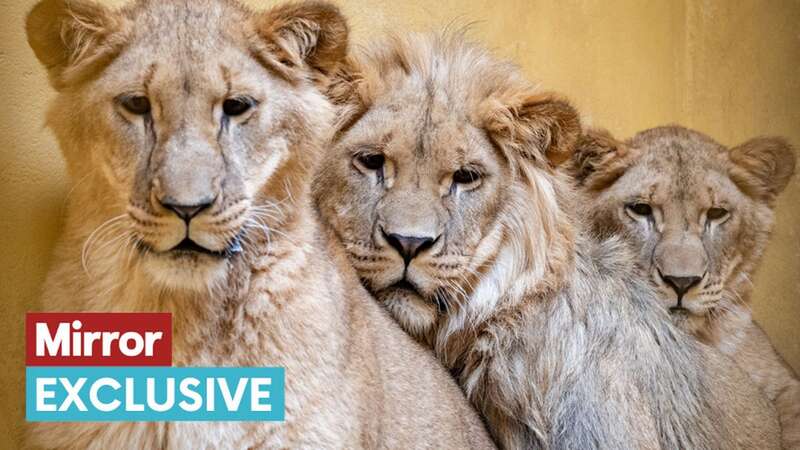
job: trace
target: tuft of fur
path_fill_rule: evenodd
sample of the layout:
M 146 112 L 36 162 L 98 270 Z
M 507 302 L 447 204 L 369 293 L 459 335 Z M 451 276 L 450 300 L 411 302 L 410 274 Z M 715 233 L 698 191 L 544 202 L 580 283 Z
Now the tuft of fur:
M 672 325 L 647 282 L 635 277 L 634 256 L 621 239 L 595 240 L 587 230 L 570 180 L 555 168 L 573 149 L 580 129 L 576 111 L 557 95 L 542 93 L 511 64 L 495 59 L 485 50 L 464 40 L 462 35 L 408 35 L 377 42 L 344 65 L 330 95 L 341 103 L 336 139 L 312 187 L 321 216 L 343 244 L 364 285 L 379 298 L 404 329 L 428 345 L 457 378 L 470 400 L 483 414 L 498 444 L 508 449 L 777 448 L 777 425 L 772 408 L 749 379 L 724 356 L 694 341 Z M 394 236 L 410 236 L 428 243 L 412 257 L 401 255 Z M 457 181 L 455 173 L 466 169 L 481 175 L 476 179 Z M 380 164 L 364 165 L 364 155 L 381 156 Z
M 75 186 L 69 198 L 67 220 L 43 290 L 43 307 L 50 311 L 165 311 L 173 314 L 173 363 L 177 366 L 280 366 L 286 368 L 285 422 L 31 423 L 28 444 L 35 447 L 83 449 L 248 448 L 493 448 L 484 426 L 457 386 L 431 354 L 408 337 L 361 287 L 340 249 L 319 226 L 309 198 L 310 177 L 329 134 L 334 110 L 319 90 L 327 70 L 335 70 L 347 46 L 347 26 L 333 5 L 316 2 L 285 5 L 266 11 L 252 11 L 231 0 L 142 0 L 116 12 L 85 1 L 43 0 L 28 17 L 29 40 L 59 92 L 47 118 L 60 143 Z M 201 200 L 208 203 L 189 221 L 179 219 L 169 204 L 195 205 Z M 242 114 L 223 115 L 225 98 L 245 98 L 253 104 Z M 150 113 L 137 115 L 124 106 L 130 96 L 149 98 Z M 173 247 L 187 237 L 213 254 L 177 250 Z M 86 64 L 103 54 L 103 64 Z
M 774 200 L 786 186 L 794 171 L 795 159 L 793 149 L 783 138 L 759 137 L 728 150 L 705 134 L 678 126 L 664 126 L 640 132 L 625 142 L 617 141 L 605 130 L 588 130 L 579 144 L 570 168 L 586 195 L 591 209 L 592 227 L 600 235 L 621 235 L 639 250 L 637 257 L 642 278 L 652 283 L 660 293 L 660 303 L 672 312 L 672 320 L 703 343 L 710 345 L 732 358 L 752 379 L 776 406 L 781 426 L 783 448 L 800 448 L 800 381 L 771 345 L 765 333 L 752 319 L 750 310 L 751 280 L 766 247 L 774 220 Z M 699 277 L 698 285 L 678 298 L 662 277 L 676 270 Z M 630 203 L 647 203 L 655 213 L 646 221 L 625 211 Z M 709 219 L 705 216 L 710 208 L 725 208 L 730 212 L 721 218 Z M 675 311 L 676 302 L 684 308 Z

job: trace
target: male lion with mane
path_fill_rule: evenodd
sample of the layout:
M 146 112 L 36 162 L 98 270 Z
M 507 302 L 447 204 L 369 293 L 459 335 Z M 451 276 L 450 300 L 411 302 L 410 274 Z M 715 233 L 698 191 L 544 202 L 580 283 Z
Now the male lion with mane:
M 634 276 L 634 256 L 620 240 L 595 241 L 583 228 L 570 179 L 553 168 L 568 159 L 581 132 L 578 115 L 567 102 L 530 85 L 515 66 L 498 60 L 458 36 L 407 36 L 379 42 L 342 68 L 328 93 L 340 107 L 336 137 L 311 190 L 324 219 L 343 244 L 364 285 L 368 287 L 409 333 L 431 346 L 484 416 L 499 445 L 507 449 L 761 449 L 778 447 L 778 425 L 768 401 L 732 362 L 673 327 L 648 283 Z
M 44 290 L 43 306 L 50 311 L 165 311 L 173 313 L 173 363 L 177 366 L 280 366 L 286 369 L 284 422 L 176 422 L 32 423 L 29 444 L 47 448 L 103 449 L 422 448 L 489 448 L 493 446 L 480 420 L 455 383 L 428 352 L 406 335 L 360 286 L 343 253 L 322 234 L 310 200 L 310 175 L 329 137 L 334 110 L 319 88 L 347 53 L 347 25 L 335 7 L 325 3 L 297 3 L 257 13 L 231 0 L 142 0 L 116 11 L 85 1 L 44 0 L 33 9 L 27 20 L 28 39 L 59 93 L 48 115 L 76 185 L 70 196 L 66 222 Z
M 800 449 L 800 381 L 773 348 L 766 334 L 752 319 L 749 305 L 752 286 L 751 278 L 760 261 L 767 244 L 774 220 L 774 201 L 787 185 L 795 169 L 795 155 L 785 139 L 770 137 L 755 138 L 729 150 L 704 134 L 678 126 L 664 126 L 640 132 L 628 141 L 620 142 L 603 130 L 591 130 L 583 136 L 574 155 L 571 170 L 589 199 L 592 226 L 599 235 L 623 235 L 639 250 L 638 257 L 644 276 L 659 290 L 661 303 L 680 327 L 729 356 L 743 369 L 775 404 L 781 425 L 783 448 Z

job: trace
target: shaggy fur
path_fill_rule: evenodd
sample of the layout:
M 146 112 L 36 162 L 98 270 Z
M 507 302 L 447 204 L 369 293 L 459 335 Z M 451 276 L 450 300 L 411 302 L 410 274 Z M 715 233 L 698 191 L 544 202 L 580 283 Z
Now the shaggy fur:
M 574 156 L 572 170 L 589 199 L 593 228 L 601 235 L 624 235 L 639 251 L 638 259 L 644 276 L 659 290 L 661 303 L 670 313 L 677 324 L 704 342 L 731 356 L 775 404 L 779 414 L 784 448 L 800 449 L 800 381 L 773 348 L 766 335 L 752 319 L 750 309 L 751 279 L 766 246 L 774 220 L 773 207 L 775 198 L 786 186 L 794 171 L 795 157 L 792 149 L 782 138 L 756 138 L 729 150 L 701 133 L 677 126 L 665 126 L 641 132 L 625 143 L 617 141 L 607 132 L 596 130 L 585 133 Z M 680 294 L 666 283 L 664 276 L 696 276 L 697 284 Z M 637 204 L 649 206 L 652 214 L 638 215 L 632 207 Z
M 777 448 L 778 431 L 774 411 L 747 377 L 728 360 L 674 328 L 647 283 L 634 277 L 633 256 L 619 240 L 595 241 L 584 231 L 569 180 L 553 168 L 569 155 L 581 131 L 577 114 L 565 100 L 532 87 L 513 65 L 499 61 L 459 37 L 408 36 L 377 43 L 342 69 L 329 94 L 341 104 L 338 134 L 312 189 L 323 218 L 343 243 L 361 279 L 409 333 L 431 346 L 485 417 L 500 446 L 510 449 Z
M 329 135 L 334 111 L 319 89 L 347 51 L 347 26 L 335 7 L 324 3 L 300 3 L 256 13 L 228 0 L 141 1 L 116 12 L 82 1 L 45 0 L 35 7 L 28 18 L 28 39 L 59 93 L 48 115 L 76 184 L 69 197 L 68 216 L 44 290 L 43 307 L 50 311 L 164 311 L 173 313 L 173 363 L 178 366 L 281 366 L 286 368 L 285 422 L 38 423 L 30 426 L 30 445 L 48 448 L 103 449 L 386 448 L 492 448 L 482 423 L 459 389 L 430 353 L 407 336 L 359 285 L 340 249 L 321 230 L 309 199 L 310 174 Z M 192 219 L 180 220 L 177 212 L 191 209 Z M 180 247 L 186 238 L 193 240 L 195 249 Z

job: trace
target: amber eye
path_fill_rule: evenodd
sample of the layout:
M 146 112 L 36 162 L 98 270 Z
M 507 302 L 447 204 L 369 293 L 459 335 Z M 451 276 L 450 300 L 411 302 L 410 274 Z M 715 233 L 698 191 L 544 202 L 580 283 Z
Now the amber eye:
M 378 153 L 366 153 L 364 154 L 360 154 L 356 156 L 357 163 L 365 169 L 372 171 L 380 170 L 384 166 L 385 162 L 385 155 Z
M 709 209 L 706 214 L 707 220 L 713 221 L 717 221 L 723 219 L 729 215 L 729 211 L 723 208 L 714 207 Z
M 150 113 L 151 109 L 151 105 L 148 98 L 143 96 L 127 96 L 120 99 L 120 104 L 130 113 L 136 115 L 145 115 Z
M 644 217 L 648 217 L 652 216 L 653 212 L 651 206 L 645 203 L 635 203 L 633 204 L 626 205 L 626 208 L 632 213 L 636 215 Z
M 475 170 L 469 169 L 460 169 L 453 173 L 452 179 L 454 183 L 461 184 L 470 184 L 480 180 L 481 174 Z
M 223 111 L 225 115 L 230 116 L 238 116 L 245 113 L 252 107 L 254 103 L 251 99 L 244 97 L 239 97 L 237 98 L 232 98 L 226 99 L 223 103 Z

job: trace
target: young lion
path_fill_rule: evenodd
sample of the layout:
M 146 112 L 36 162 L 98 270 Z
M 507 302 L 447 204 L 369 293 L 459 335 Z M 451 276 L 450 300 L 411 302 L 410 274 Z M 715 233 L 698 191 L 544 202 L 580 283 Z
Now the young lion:
M 582 139 L 573 160 L 573 170 L 579 183 L 590 199 L 593 226 L 598 233 L 625 235 L 639 250 L 639 262 L 646 276 L 661 293 L 661 302 L 670 312 L 675 322 L 702 341 L 731 356 L 775 404 L 779 415 L 784 448 L 800 449 L 800 381 L 772 347 L 766 335 L 751 317 L 749 302 L 752 284 L 750 280 L 766 246 L 773 222 L 774 199 L 787 185 L 795 167 L 795 157 L 790 146 L 782 138 L 757 138 L 729 150 L 705 135 L 679 126 L 666 126 L 641 132 L 625 143 L 618 141 L 605 131 L 590 131 Z
M 750 380 L 729 361 L 674 328 L 647 283 L 632 276 L 634 258 L 618 240 L 596 241 L 585 232 L 577 214 L 570 181 L 552 167 L 568 159 L 581 130 L 577 114 L 566 101 L 534 89 L 514 66 L 495 60 L 483 50 L 458 38 L 409 36 L 378 44 L 344 68 L 329 93 L 342 106 L 337 135 L 311 191 L 326 223 L 342 241 L 364 284 L 380 299 L 405 329 L 432 347 L 482 413 L 500 446 L 509 449 L 684 449 L 778 448 L 778 427 L 773 410 Z
M 180 366 L 281 366 L 286 368 L 285 422 L 198 422 L 35 424 L 29 437 L 33 445 L 49 448 L 141 449 L 348 448 L 485 448 L 493 446 L 477 415 L 439 363 L 397 327 L 359 285 L 343 254 L 322 235 L 309 199 L 310 173 L 329 134 L 334 110 L 318 88 L 347 52 L 347 26 L 335 7 L 324 3 L 293 4 L 258 13 L 229 0 L 139 1 L 117 12 L 86 1 L 44 0 L 35 7 L 26 21 L 29 41 L 59 93 L 48 116 L 66 157 L 71 177 L 78 181 L 70 196 L 67 223 L 44 289 L 44 307 L 52 311 L 168 311 L 174 315 L 173 363 Z

